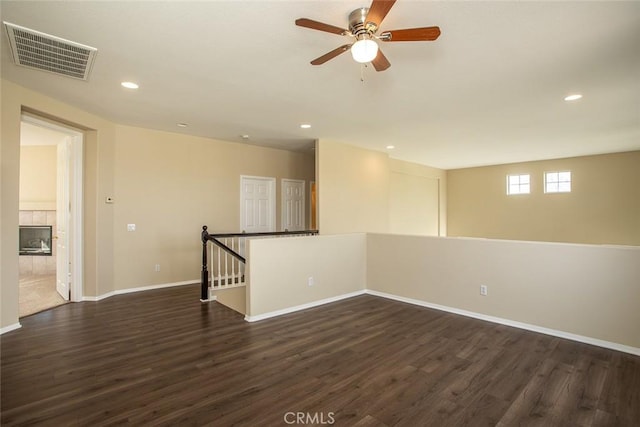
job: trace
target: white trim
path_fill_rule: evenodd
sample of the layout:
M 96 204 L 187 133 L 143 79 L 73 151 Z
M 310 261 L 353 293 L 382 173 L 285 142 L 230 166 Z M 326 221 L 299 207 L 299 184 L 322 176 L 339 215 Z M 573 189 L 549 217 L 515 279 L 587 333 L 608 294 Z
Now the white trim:
M 21 324 L 19 322 L 2 328 L 0 328 L 0 335 L 1 335 L 8 332 L 21 328 Z
M 151 290 L 173 287 L 196 284 L 200 283 L 199 279 L 193 280 L 177 282 L 162 284 L 152 285 L 140 287 L 130 288 L 112 291 L 98 296 L 87 296 L 83 297 L 82 301 L 98 301 L 117 295 L 132 293 Z
M 530 324 L 497 317 L 487 315 L 479 313 L 431 303 L 424 301 L 366 289 L 365 293 L 371 295 L 429 308 L 486 321 L 544 334 L 583 343 L 610 349 L 640 356 L 640 348 L 625 345 L 617 343 L 557 330 Z
M 82 301 L 85 302 L 96 302 L 111 297 L 115 295 L 115 292 L 112 291 L 98 296 L 83 296 Z
M 245 321 L 250 322 L 255 322 L 299 311 L 342 300 L 365 294 L 367 290 L 362 290 L 353 292 L 315 301 L 296 306 L 261 314 L 255 316 L 245 315 Z
M 240 175 L 240 195 L 239 199 L 240 211 L 240 227 L 243 232 L 246 227 L 246 223 L 245 212 L 243 204 L 243 179 L 253 179 L 267 181 L 268 183 L 270 193 L 269 197 L 271 201 L 269 224 L 270 232 L 276 231 L 276 206 L 277 200 L 276 177 L 271 177 L 253 176 L 247 175 Z
M 247 286 L 245 282 L 238 284 L 226 285 L 210 287 L 211 290 L 214 291 L 229 289 L 232 289 L 241 287 L 245 287 Z
M 71 138 L 70 161 L 70 178 L 72 186 L 70 197 L 71 211 L 71 228 L 70 241 L 72 250 L 69 258 L 70 262 L 71 284 L 71 301 L 77 302 L 83 300 L 84 254 L 83 238 L 84 228 L 84 215 L 83 206 L 84 204 L 83 189 L 84 139 L 83 134 L 79 133 Z

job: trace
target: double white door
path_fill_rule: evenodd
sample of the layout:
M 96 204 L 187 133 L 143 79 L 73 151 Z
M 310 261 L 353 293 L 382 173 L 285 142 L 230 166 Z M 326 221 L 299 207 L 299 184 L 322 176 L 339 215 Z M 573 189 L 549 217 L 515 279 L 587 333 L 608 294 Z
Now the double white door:
M 269 232 L 276 231 L 276 178 L 264 177 L 241 176 L 241 216 L 240 220 L 241 230 L 247 233 Z M 305 229 L 305 182 L 300 180 L 283 179 L 281 188 L 282 206 L 282 230 L 296 231 Z

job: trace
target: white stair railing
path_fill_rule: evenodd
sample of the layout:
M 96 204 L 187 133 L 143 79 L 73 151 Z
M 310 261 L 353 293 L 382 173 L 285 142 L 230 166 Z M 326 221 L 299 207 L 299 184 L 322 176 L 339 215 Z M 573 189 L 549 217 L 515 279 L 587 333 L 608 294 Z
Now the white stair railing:
M 210 269 L 208 282 L 213 289 L 241 286 L 245 284 L 244 267 L 244 262 L 233 255 L 222 247 L 218 246 L 213 242 L 209 240 L 208 245 L 209 263 Z M 244 241 L 247 237 L 228 237 L 218 239 L 221 243 L 236 253 L 244 257 Z
M 317 235 L 318 230 L 312 230 L 257 233 L 236 233 L 208 234 L 207 226 L 203 226 L 201 237 L 203 245 L 201 281 L 201 301 L 208 301 L 210 292 L 214 290 L 245 286 L 245 251 L 247 239 Z

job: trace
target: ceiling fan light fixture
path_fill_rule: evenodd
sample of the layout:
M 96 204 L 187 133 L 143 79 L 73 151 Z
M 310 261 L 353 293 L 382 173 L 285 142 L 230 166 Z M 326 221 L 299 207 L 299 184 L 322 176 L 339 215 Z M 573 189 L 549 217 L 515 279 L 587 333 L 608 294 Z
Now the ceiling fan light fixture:
M 378 51 L 378 44 L 374 40 L 368 39 L 362 39 L 355 42 L 351 47 L 351 52 L 353 59 L 357 62 L 362 63 L 366 63 L 370 62 L 376 58 Z

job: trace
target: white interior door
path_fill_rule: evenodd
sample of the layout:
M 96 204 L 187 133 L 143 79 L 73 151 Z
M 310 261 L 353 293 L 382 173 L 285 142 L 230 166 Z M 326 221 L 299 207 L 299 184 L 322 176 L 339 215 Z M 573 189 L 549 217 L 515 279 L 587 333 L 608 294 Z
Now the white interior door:
M 290 231 L 297 231 L 305 229 L 305 181 L 301 180 L 282 179 L 282 229 Z
M 241 230 L 247 233 L 270 232 L 275 231 L 275 178 L 241 176 Z
M 70 137 L 68 137 L 57 145 L 57 194 L 56 227 L 56 284 L 57 292 L 66 300 L 70 300 L 70 289 L 69 248 L 69 235 L 68 235 L 70 216 L 70 180 L 69 172 L 70 158 Z

